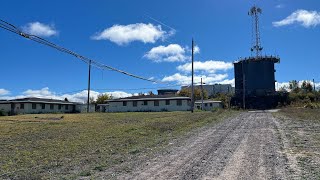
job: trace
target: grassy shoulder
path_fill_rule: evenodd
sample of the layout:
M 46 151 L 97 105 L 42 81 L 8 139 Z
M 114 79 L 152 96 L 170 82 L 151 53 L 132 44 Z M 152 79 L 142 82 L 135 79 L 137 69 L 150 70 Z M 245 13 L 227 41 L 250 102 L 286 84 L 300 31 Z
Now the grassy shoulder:
M 278 113 L 291 119 L 299 120 L 304 121 L 320 122 L 320 109 L 315 108 L 315 109 L 301 107 L 302 106 L 298 107 L 289 107 L 281 109 L 282 110 Z
M 320 115 L 320 109 L 299 108 L 293 107 L 289 107 L 283 109 L 277 113 L 274 114 L 280 121 L 282 125 L 282 129 L 289 144 L 289 148 L 284 150 L 288 155 L 294 158 L 300 170 L 299 174 L 300 178 L 305 179 L 320 179 Z
M 0 178 L 49 179 L 72 179 L 82 176 L 90 176 L 96 172 L 103 171 L 113 166 L 132 160 L 137 156 L 157 151 L 166 146 L 170 140 L 181 137 L 194 129 L 217 122 L 228 117 L 236 114 L 236 111 L 218 110 L 214 112 L 196 112 L 192 114 L 189 112 L 161 112 L 139 113 L 113 113 L 75 114 L 25 115 L 6 117 L 0 117 Z

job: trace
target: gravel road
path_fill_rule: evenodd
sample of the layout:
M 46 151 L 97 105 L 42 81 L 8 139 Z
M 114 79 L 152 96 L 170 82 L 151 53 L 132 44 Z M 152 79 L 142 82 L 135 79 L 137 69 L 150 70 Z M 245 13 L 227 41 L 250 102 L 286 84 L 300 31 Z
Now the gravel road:
M 287 164 L 288 160 L 282 151 L 284 145 L 277 121 L 270 112 L 245 112 L 236 117 L 228 119 L 212 127 L 204 129 L 204 130 L 171 147 L 168 151 L 139 165 L 130 173 L 121 175 L 118 179 L 213 179 L 292 179 L 287 176 L 288 172 Z

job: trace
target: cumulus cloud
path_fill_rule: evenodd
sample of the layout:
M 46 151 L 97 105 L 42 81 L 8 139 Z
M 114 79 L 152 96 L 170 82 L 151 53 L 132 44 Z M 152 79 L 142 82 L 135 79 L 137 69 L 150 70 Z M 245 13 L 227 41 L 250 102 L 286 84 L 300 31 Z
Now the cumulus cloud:
M 38 22 L 33 22 L 29 23 L 23 27 L 23 30 L 28 33 L 34 35 L 44 37 L 48 37 L 57 35 L 58 33 L 54 26 L 52 25 L 48 25 Z
M 194 70 L 197 71 L 203 71 L 209 73 L 214 73 L 219 70 L 226 71 L 233 68 L 233 64 L 229 62 L 219 61 L 210 60 L 202 62 L 200 61 L 195 61 L 194 64 Z M 190 63 L 185 63 L 187 64 L 180 65 L 176 68 L 180 71 L 185 72 L 191 72 L 192 66 L 192 64 Z
M 283 89 L 289 92 L 292 91 L 289 88 L 289 84 L 291 83 L 287 82 L 275 82 L 275 86 L 277 91 L 279 90 L 283 90 Z M 302 80 L 298 81 L 298 86 L 301 87 L 303 82 L 305 81 L 310 83 L 313 87 L 315 84 L 315 88 L 318 90 L 320 90 L 320 83 L 314 83 L 311 81 L 305 80 Z
M 207 84 L 213 84 L 223 82 L 228 76 L 228 74 L 210 74 L 208 75 L 198 75 L 194 76 L 194 83 L 197 84 L 201 82 L 201 78 L 203 78 L 203 82 L 204 82 Z M 191 83 L 191 76 L 185 75 L 178 73 L 168 76 L 166 76 L 161 80 L 164 82 L 175 82 L 179 84 L 180 85 L 190 85 Z
M 5 89 L 0 89 L 0 96 L 11 94 L 9 93 L 11 92 Z
M 38 90 L 34 90 L 30 89 L 23 92 L 19 95 L 15 96 L 3 96 L 9 94 L 0 94 L 0 99 L 14 99 L 19 98 L 34 97 L 51 99 L 55 99 L 64 100 L 66 97 L 69 101 L 73 102 L 77 102 L 84 103 L 87 101 L 87 89 L 77 93 L 59 94 L 52 92 L 52 91 L 47 87 Z M 103 94 L 106 94 L 110 95 L 114 98 L 120 98 L 132 96 L 132 94 L 121 91 L 116 91 L 112 92 L 103 92 Z M 93 98 L 95 101 L 100 93 L 101 95 L 102 93 L 94 91 L 90 91 L 90 97 L 94 97 Z
M 171 44 L 167 46 L 160 46 L 152 48 L 151 50 L 144 55 L 144 57 L 149 59 L 155 62 L 182 62 L 186 60 L 191 57 L 186 55 L 186 49 L 177 44 Z
M 287 17 L 281 21 L 273 22 L 273 26 L 278 27 L 294 24 L 299 24 L 307 28 L 316 26 L 320 24 L 320 12 L 314 11 L 301 10 L 297 10 Z
M 140 41 L 144 43 L 154 43 L 159 40 L 163 40 L 170 36 L 174 34 L 174 32 L 172 31 L 167 32 L 163 30 L 162 29 L 160 25 L 157 26 L 150 23 L 149 24 L 139 23 L 135 23 L 137 24 L 121 25 L 114 25 L 111 27 L 106 29 L 101 32 L 97 33 L 93 36 L 92 35 L 92 39 L 97 40 L 109 40 L 119 45 L 125 45 L 130 43 L 134 41 Z
M 231 86 L 235 87 L 235 79 L 234 78 L 232 79 L 226 79 L 216 83 L 220 84 L 231 84 Z

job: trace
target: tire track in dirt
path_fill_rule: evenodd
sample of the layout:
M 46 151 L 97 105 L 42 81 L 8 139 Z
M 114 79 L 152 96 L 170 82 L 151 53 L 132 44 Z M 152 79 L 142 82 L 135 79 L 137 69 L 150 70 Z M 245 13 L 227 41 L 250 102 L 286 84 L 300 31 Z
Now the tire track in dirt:
M 181 146 L 172 147 L 167 154 L 163 154 L 142 164 L 130 173 L 117 177 L 119 179 L 286 179 L 285 162 L 285 158 L 282 156 L 280 148 L 282 143 L 276 134 L 277 125 L 274 119 L 270 113 L 263 112 L 259 113 L 254 112 L 252 113 L 243 113 L 234 118 L 228 119 L 191 137 L 183 142 L 179 143 Z

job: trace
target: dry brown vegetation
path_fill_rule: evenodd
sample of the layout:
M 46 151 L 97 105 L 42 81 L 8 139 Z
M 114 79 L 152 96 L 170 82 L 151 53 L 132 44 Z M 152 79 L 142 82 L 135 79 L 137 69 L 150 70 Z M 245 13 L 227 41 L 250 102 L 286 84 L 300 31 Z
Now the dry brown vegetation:
M 196 112 L 192 114 L 188 112 L 135 113 L 111 113 L 77 114 L 25 115 L 0 117 L 0 179 L 74 179 L 83 176 L 89 176 L 100 171 L 104 171 L 113 166 L 132 161 L 138 156 L 145 155 L 156 152 L 167 146 L 170 140 L 186 135 L 190 131 L 199 127 L 217 122 L 235 113 L 234 111 L 219 110 L 214 112 Z
M 299 171 L 295 173 L 302 179 L 320 179 L 320 109 L 298 108 L 291 107 L 283 109 L 278 113 L 274 114 L 280 121 L 285 137 L 288 141 L 288 147 L 284 150 L 292 160 L 294 166 L 298 167 Z

